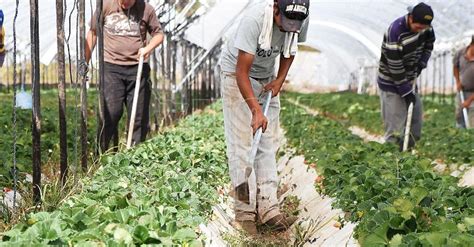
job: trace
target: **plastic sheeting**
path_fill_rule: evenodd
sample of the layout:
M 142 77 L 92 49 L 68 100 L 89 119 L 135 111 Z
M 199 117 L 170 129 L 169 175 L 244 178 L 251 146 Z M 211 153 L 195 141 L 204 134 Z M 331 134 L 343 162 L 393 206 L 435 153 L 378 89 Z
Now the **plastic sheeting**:
M 48 65 L 55 57 L 57 52 L 56 7 L 56 1 L 52 0 L 43 0 L 39 2 L 39 14 L 40 48 L 40 63 Z M 17 40 L 17 49 L 18 59 L 26 57 L 29 59 L 30 49 L 30 6 L 29 1 L 19 0 L 18 15 L 16 24 Z M 64 24 L 65 36 L 66 40 L 69 36 L 69 44 L 71 57 L 72 61 L 76 59 L 76 44 L 78 41 L 76 37 L 78 31 L 77 6 L 77 0 L 65 0 Z M 7 50 L 13 50 L 13 24 L 15 12 L 15 0 L 0 0 L 0 7 L 3 11 L 5 16 L 4 24 L 6 33 L 6 46 Z M 85 0 L 86 30 L 89 30 L 89 24 L 92 14 L 96 7 L 96 0 Z M 149 3 L 156 8 L 162 4 L 165 0 L 148 0 Z M 172 18 L 169 14 L 162 17 L 168 19 Z M 65 51 L 66 57 L 68 54 L 67 45 Z M 208 7 L 207 1 L 201 0 Z M 175 14 L 171 9 L 171 15 Z M 12 58 L 11 53 L 8 58 Z
M 184 38 L 189 41 L 207 50 L 211 49 L 215 44 L 224 34 L 233 23 L 235 19 L 249 2 L 249 0 L 225 0 L 219 2 L 196 22 L 186 31 Z
M 322 52 L 318 57 L 327 63 L 321 71 L 321 80 L 314 82 L 319 84 L 346 83 L 350 80 L 350 74 L 361 66 L 377 63 L 380 53 L 380 49 L 384 33 L 392 22 L 399 17 L 407 14 L 407 7 L 419 3 L 415 0 L 340 0 L 336 1 L 326 0 L 311 0 L 310 23 L 307 44 L 316 48 Z M 436 48 L 451 46 L 457 41 L 470 34 L 474 28 L 474 0 L 424 0 L 433 7 L 435 14 L 433 25 L 437 36 Z M 191 28 L 186 34 L 187 39 L 205 48 L 210 45 L 228 21 L 234 19 L 237 10 L 233 6 L 238 0 L 223 0 L 219 6 L 207 13 L 205 17 Z M 307 69 L 319 69 L 307 64 Z M 235 27 L 238 23 L 238 18 L 233 21 Z M 222 6 L 224 2 L 227 6 Z
M 373 63 L 378 61 L 383 35 L 391 23 L 397 18 L 407 14 L 407 7 L 419 3 L 415 0 L 340 0 L 336 1 L 322 0 L 311 0 L 310 28 L 308 38 L 308 44 L 320 50 L 329 63 L 328 69 L 324 72 L 327 80 L 336 83 L 346 83 L 351 72 L 356 71 L 360 65 L 368 61 Z M 432 6 L 435 15 L 433 25 L 437 38 L 436 48 L 452 44 L 470 34 L 474 28 L 474 0 L 425 0 L 424 2 Z
M 54 58 L 57 52 L 57 47 L 56 43 L 57 39 L 56 24 L 56 1 L 49 0 L 47 1 L 40 1 L 38 6 L 39 8 L 40 53 L 40 62 L 44 64 L 49 64 Z M 19 1 L 18 14 L 16 25 L 17 45 L 17 55 L 30 57 L 30 6 L 29 1 Z M 69 35 L 69 29 L 71 32 L 69 44 L 73 60 L 76 53 L 76 29 L 78 29 L 77 20 L 77 7 L 74 6 L 75 0 L 66 0 L 65 3 L 66 8 L 64 13 L 65 19 L 64 27 L 67 39 Z M 2 0 L 0 3 L 0 9 L 3 9 L 5 17 L 4 23 L 6 34 L 6 44 L 7 50 L 13 49 L 13 26 L 15 11 L 15 0 Z M 89 21 L 92 11 L 95 7 L 95 0 L 86 0 L 86 26 Z M 73 11 L 70 23 L 69 19 L 71 11 Z M 67 47 L 64 48 L 67 56 Z
M 415 0 L 311 0 L 310 16 L 311 20 L 307 43 L 321 51 L 324 58 L 328 63 L 327 70 L 323 71 L 327 81 L 342 82 L 347 82 L 350 72 L 357 70 L 362 61 L 377 61 L 384 32 L 393 20 L 407 13 L 406 7 L 419 3 Z M 433 7 L 435 15 L 433 24 L 437 37 L 437 44 L 434 48 L 449 45 L 473 32 L 474 28 L 474 0 L 424 0 Z M 186 34 L 185 38 L 207 49 L 228 27 L 227 24 L 233 21 L 248 0 L 220 0 L 201 20 L 194 24 Z M 55 1 L 41 1 L 39 5 L 40 23 L 40 42 L 41 62 L 47 64 L 53 59 L 56 53 L 56 30 Z M 17 32 L 20 52 L 28 52 L 29 35 L 29 1 L 20 1 L 20 5 L 17 26 Z M 0 8 L 4 10 L 7 36 L 7 49 L 11 44 L 11 37 L 15 0 L 1 0 Z M 75 13 L 70 23 L 73 31 L 71 38 L 72 55 L 75 53 L 75 30 L 76 26 Z M 69 24 L 68 19 L 75 0 L 67 0 L 66 24 L 65 29 L 67 33 Z M 95 7 L 95 0 L 86 0 L 86 20 L 90 20 L 91 6 Z M 151 3 L 160 2 L 155 0 Z

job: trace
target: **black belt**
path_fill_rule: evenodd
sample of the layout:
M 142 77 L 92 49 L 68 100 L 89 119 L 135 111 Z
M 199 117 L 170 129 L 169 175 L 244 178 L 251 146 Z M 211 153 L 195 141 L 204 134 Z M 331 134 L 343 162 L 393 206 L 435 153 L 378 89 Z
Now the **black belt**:
M 267 80 L 269 80 L 273 77 L 269 76 L 271 77 L 261 78 L 249 77 L 251 78 L 258 81 Z

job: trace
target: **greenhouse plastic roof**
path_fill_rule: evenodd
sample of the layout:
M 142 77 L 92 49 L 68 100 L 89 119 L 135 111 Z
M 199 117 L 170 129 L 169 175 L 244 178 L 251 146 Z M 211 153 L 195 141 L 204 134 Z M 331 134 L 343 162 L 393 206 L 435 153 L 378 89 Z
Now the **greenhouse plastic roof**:
M 56 11 L 56 1 L 50 0 L 46 1 L 39 1 L 39 11 L 40 49 L 40 62 L 47 65 L 53 60 L 57 52 Z M 30 49 L 30 12 L 29 1 L 19 1 L 18 14 L 16 27 L 17 33 L 17 49 L 20 59 L 29 59 Z M 74 60 L 76 52 L 76 28 L 78 28 L 77 21 L 77 9 L 74 5 L 77 0 L 66 0 L 66 8 L 64 13 L 65 21 L 64 27 L 66 39 L 68 39 L 70 29 L 71 33 L 69 40 L 71 59 Z M 13 49 L 13 25 L 15 10 L 15 0 L 1 0 L 0 7 L 4 11 L 5 19 L 4 23 L 7 37 L 6 44 L 7 49 Z M 85 0 L 86 6 L 85 12 L 86 18 L 86 33 L 89 28 L 89 22 L 93 12 L 96 7 L 96 0 Z M 153 6 L 160 6 L 164 0 L 147 0 Z M 65 53 L 67 57 L 67 46 L 65 46 Z
M 56 1 L 50 0 L 46 1 L 39 1 L 38 11 L 39 13 L 40 49 L 40 62 L 44 64 L 49 64 L 54 58 L 57 52 L 56 11 Z M 29 44 L 30 40 L 30 9 L 29 1 L 19 1 L 18 14 L 16 25 L 17 43 L 17 49 L 19 56 L 30 58 L 30 48 Z M 13 45 L 13 26 L 15 10 L 15 0 L 2 0 L 0 3 L 0 9 L 3 9 L 5 17 L 4 23 L 7 38 L 6 43 L 7 49 L 12 49 Z M 71 54 L 75 54 L 76 44 L 76 37 L 75 33 L 78 26 L 76 20 L 76 9 L 74 9 L 71 20 L 71 27 L 69 30 L 69 17 L 74 5 L 75 0 L 66 0 L 65 24 L 64 28 L 66 33 L 66 39 L 70 30 L 72 30 L 69 44 L 71 50 Z M 95 0 L 86 0 L 86 26 L 89 21 L 92 11 L 91 6 L 95 9 Z M 67 53 L 67 46 L 64 51 Z
M 384 34 L 391 22 L 407 13 L 407 7 L 418 3 L 420 1 L 410 0 L 340 0 L 336 1 L 320 0 L 312 0 L 310 11 L 310 28 L 308 36 L 308 44 L 317 48 L 324 54 L 331 69 L 330 80 L 337 81 L 347 81 L 348 72 L 356 70 L 360 62 L 366 60 L 377 61 L 380 54 L 380 48 Z M 424 2 L 432 6 L 434 13 L 433 25 L 437 38 L 437 48 L 440 43 L 456 41 L 472 33 L 474 29 L 474 0 L 425 0 Z
M 335 80 L 345 80 L 341 76 L 348 74 L 357 68 L 359 63 L 365 59 L 376 61 L 380 53 L 380 47 L 384 32 L 393 20 L 407 13 L 406 8 L 419 2 L 414 0 L 311 0 L 310 16 L 311 20 L 307 44 L 319 49 L 326 58 L 332 70 L 330 77 Z M 458 40 L 472 33 L 474 29 L 474 0 L 425 0 L 424 2 L 432 6 L 435 14 L 433 24 L 437 37 L 437 43 L 447 43 Z M 231 0 L 219 0 L 215 10 L 210 10 L 202 21 L 195 24 L 191 27 L 191 32 L 187 32 L 186 38 L 205 47 L 214 40 L 215 35 L 221 35 L 216 30 L 227 26 L 223 23 L 234 20 L 237 7 L 230 8 L 233 4 L 243 4 L 247 1 Z M 40 1 L 40 37 L 41 63 L 48 63 L 53 59 L 56 52 L 55 1 Z M 17 26 L 19 40 L 25 43 L 19 46 L 19 50 L 30 51 L 26 44 L 29 40 L 29 1 L 20 1 L 20 5 Z M 1 0 L 0 8 L 4 10 L 7 36 L 11 36 L 15 0 Z M 95 0 L 87 1 L 86 20 L 90 19 L 90 1 L 95 8 Z M 75 0 L 67 0 L 68 6 L 67 18 Z M 71 47 L 75 49 L 75 40 L 73 35 Z M 219 2 L 229 4 L 229 8 L 224 9 L 226 5 L 220 5 Z M 76 27 L 74 19 L 71 27 Z M 67 24 L 64 29 L 68 30 Z
M 185 39 L 205 49 L 211 49 L 229 27 L 242 10 L 248 4 L 249 0 L 225 0 L 219 2 L 196 22 L 192 24 L 185 34 Z

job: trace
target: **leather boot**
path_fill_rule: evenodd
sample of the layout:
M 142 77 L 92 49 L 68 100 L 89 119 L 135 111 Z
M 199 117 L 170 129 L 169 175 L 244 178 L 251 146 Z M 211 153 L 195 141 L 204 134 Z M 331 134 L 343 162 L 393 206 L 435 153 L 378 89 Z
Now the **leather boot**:
M 279 214 L 273 217 L 263 224 L 264 227 L 267 228 L 272 231 L 284 231 L 288 230 L 291 226 L 298 218 L 294 216 L 285 217 L 283 214 Z

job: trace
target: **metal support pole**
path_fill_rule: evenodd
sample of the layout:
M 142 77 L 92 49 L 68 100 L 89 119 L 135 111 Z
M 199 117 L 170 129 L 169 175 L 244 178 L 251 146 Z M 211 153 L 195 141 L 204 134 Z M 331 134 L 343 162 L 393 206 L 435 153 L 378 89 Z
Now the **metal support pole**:
M 107 148 L 105 141 L 105 135 L 103 135 L 104 127 L 104 111 L 105 107 L 104 86 L 105 79 L 104 78 L 104 44 L 103 21 L 103 0 L 96 0 L 96 20 L 95 18 L 97 29 L 97 51 L 99 59 L 98 63 L 97 74 L 98 79 L 97 81 L 99 85 L 99 94 L 100 92 L 99 101 L 99 117 L 98 134 L 99 152 L 105 152 Z
M 67 156 L 67 134 L 66 111 L 66 100 L 65 83 L 66 79 L 65 68 L 65 60 L 64 45 L 65 41 L 64 24 L 64 13 L 63 0 L 56 0 L 56 11 L 57 37 L 57 43 L 58 83 L 58 96 L 59 118 L 59 127 L 60 165 L 60 177 L 63 186 L 66 181 L 68 171 Z
M 39 40 L 39 25 L 38 0 L 30 0 L 30 23 L 31 31 L 30 35 L 31 41 L 31 61 L 32 75 L 31 79 L 32 87 L 32 99 L 33 103 L 32 108 L 32 138 L 33 150 L 32 154 L 33 168 L 33 200 L 37 205 L 41 200 L 41 128 L 41 119 L 40 96 L 40 85 L 39 81 L 40 77 L 39 59 L 40 55 L 39 48 L 40 47 Z
M 79 58 L 81 62 L 79 65 L 79 73 L 81 77 L 80 103 L 81 105 L 81 117 L 80 121 L 81 133 L 81 165 L 83 173 L 87 172 L 88 165 L 87 162 L 88 145 L 87 140 L 88 133 L 87 128 L 87 108 L 88 104 L 87 99 L 87 66 L 85 63 L 85 42 L 86 38 L 85 19 L 85 0 L 79 0 L 78 12 L 79 18 Z

